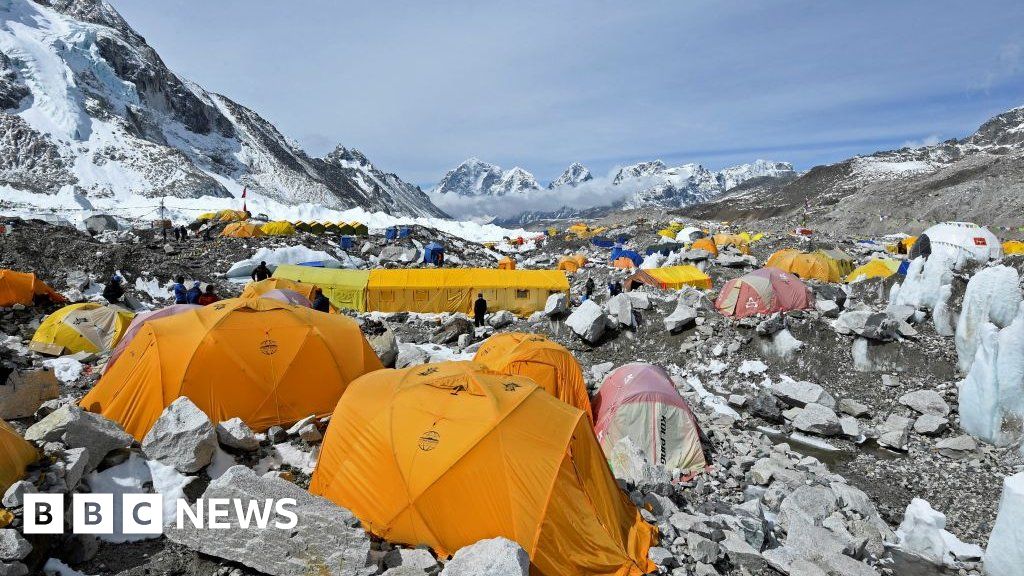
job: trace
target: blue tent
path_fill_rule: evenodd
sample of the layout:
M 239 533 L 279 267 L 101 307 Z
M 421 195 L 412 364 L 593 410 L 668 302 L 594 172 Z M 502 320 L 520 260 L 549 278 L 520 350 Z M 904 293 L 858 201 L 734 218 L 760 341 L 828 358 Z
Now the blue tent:
M 423 262 L 430 264 L 435 263 L 438 255 L 444 256 L 444 247 L 439 243 L 435 242 L 431 242 L 424 247 L 424 257 Z
M 346 250 L 350 250 L 353 246 L 353 237 L 349 236 L 342 236 L 340 240 L 341 240 L 340 244 L 342 249 Z
M 314 267 L 324 268 L 325 266 L 324 261 L 312 261 L 308 262 L 302 262 L 297 265 L 301 266 Z
M 903 260 L 900 264 L 896 274 L 902 276 L 906 276 L 910 264 L 910 260 Z
M 411 231 L 409 227 L 401 227 L 398 231 L 398 238 L 405 238 L 410 236 Z
M 387 228 L 385 231 L 385 240 L 394 240 L 397 238 L 398 232 L 397 228 Z
M 614 241 L 608 238 L 604 237 L 596 236 L 591 239 L 591 243 L 596 246 L 602 248 L 612 248 L 614 245 Z
M 638 253 L 634 251 L 628 250 L 618 247 L 613 248 L 609 262 L 613 262 L 621 257 L 626 257 L 633 261 L 634 264 L 639 267 L 643 261 L 643 257 Z

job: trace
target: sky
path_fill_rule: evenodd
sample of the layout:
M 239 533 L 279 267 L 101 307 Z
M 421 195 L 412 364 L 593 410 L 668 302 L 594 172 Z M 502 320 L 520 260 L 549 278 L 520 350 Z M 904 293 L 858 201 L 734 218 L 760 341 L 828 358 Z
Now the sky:
M 635 162 L 660 159 L 670 165 L 696 161 L 713 170 L 759 158 L 792 162 L 799 170 L 855 155 L 966 136 L 991 116 L 1024 102 L 1024 2 L 1009 0 L 967 2 L 936 0 L 829 2 L 816 1 L 517 1 L 353 2 L 334 0 L 159 0 L 109 0 L 177 73 L 256 110 L 313 155 L 324 155 L 340 143 L 363 151 L 377 166 L 428 189 L 465 158 L 474 157 L 508 168 L 521 165 L 545 185 L 573 161 L 584 162 L 596 176 Z

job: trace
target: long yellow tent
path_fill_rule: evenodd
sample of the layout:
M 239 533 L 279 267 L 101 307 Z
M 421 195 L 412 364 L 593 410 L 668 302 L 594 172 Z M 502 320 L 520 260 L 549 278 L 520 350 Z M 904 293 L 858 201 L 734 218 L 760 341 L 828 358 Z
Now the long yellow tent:
M 371 271 L 331 269 L 282 265 L 275 270 L 274 277 L 316 284 L 321 288 L 335 306 L 360 311 L 442 313 L 470 313 L 477 294 L 482 293 L 491 311 L 508 310 L 522 317 L 543 309 L 548 297 L 554 293 L 569 293 L 569 283 L 563 272 L 558 270 L 509 270 L 460 268 L 456 269 L 375 269 Z
M 636 285 L 643 284 L 652 286 L 662 289 L 672 289 L 676 290 L 688 285 L 700 289 L 710 289 L 712 285 L 711 278 L 704 272 L 692 265 L 675 266 L 642 270 L 627 278 L 625 282 L 625 289 L 630 290 Z

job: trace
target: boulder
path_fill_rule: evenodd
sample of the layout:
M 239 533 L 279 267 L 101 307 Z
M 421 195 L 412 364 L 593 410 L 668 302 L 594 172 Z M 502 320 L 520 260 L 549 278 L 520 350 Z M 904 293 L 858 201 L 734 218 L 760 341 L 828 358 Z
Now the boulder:
M 559 317 L 569 312 L 569 299 L 567 294 L 560 292 L 559 293 L 551 294 L 546 301 L 543 313 L 549 317 Z
M 10 528 L 0 529 L 0 559 L 7 562 L 20 560 L 26 557 L 32 550 L 32 545 L 20 534 L 18 530 Z
M 699 315 L 697 309 L 687 302 L 686 299 L 681 297 L 677 303 L 676 307 L 672 313 L 664 317 L 663 322 L 666 329 L 671 333 L 677 333 L 694 326 Z
M 632 300 L 624 293 L 620 293 L 612 297 L 604 304 L 604 308 L 609 318 L 620 326 L 627 328 L 631 328 L 635 326 L 635 320 L 633 314 Z
M 430 359 L 429 353 L 417 346 L 411 344 L 403 343 L 399 345 L 399 350 L 395 364 L 395 368 L 400 369 L 423 364 L 428 363 Z
M 785 319 L 782 315 L 777 313 L 758 323 L 755 328 L 755 332 L 759 335 L 764 336 L 770 336 L 782 331 L 786 328 L 786 324 Z
M 820 485 L 805 485 L 795 488 L 782 502 L 779 512 L 779 524 L 788 531 L 791 531 L 796 524 L 801 523 L 820 526 L 822 522 L 838 508 L 838 499 L 835 493 L 828 487 Z
M 599 342 L 606 331 L 613 327 L 613 323 L 604 313 L 601 307 L 593 301 L 588 300 L 575 309 L 564 322 L 578 336 L 587 342 L 593 344 Z
M 517 543 L 502 537 L 482 540 L 458 550 L 441 572 L 441 576 L 528 576 L 529 572 L 530 560 L 525 550 Z
M 433 572 L 437 567 L 437 561 L 429 551 L 421 548 L 395 548 L 388 552 L 383 559 L 384 567 L 389 568 L 404 567 L 413 569 L 417 574 L 424 574 L 428 572 Z
M 633 290 L 625 293 L 630 300 L 633 308 L 637 310 L 648 310 L 651 306 L 650 296 L 645 292 L 638 290 Z
M 844 398 L 839 401 L 838 407 L 840 411 L 856 418 L 868 416 L 870 412 L 869 408 L 864 404 L 848 398 Z
M 33 483 L 23 480 L 19 480 L 11 485 L 6 491 L 3 496 L 1 503 L 6 508 L 15 508 L 23 506 L 24 494 L 31 493 L 33 494 L 39 492 Z
M 74 404 L 68 404 L 59 408 L 27 429 L 25 433 L 25 439 L 36 443 L 61 442 L 68 448 L 88 448 L 89 454 L 87 469 L 90 471 L 96 468 L 107 454 L 114 450 L 129 447 L 135 440 L 120 428 L 116 423 L 98 414 L 86 411 Z
M 390 328 L 386 328 L 382 333 L 373 335 L 367 335 L 367 340 L 381 361 L 385 368 L 389 368 L 394 367 L 399 353 L 399 347 L 397 339 L 394 333 Z
M 811 403 L 802 408 L 792 422 L 793 427 L 801 431 L 827 436 L 837 435 L 842 431 L 838 417 L 832 409 L 815 403 Z
M 834 398 L 820 386 L 814 383 L 785 378 L 772 384 L 771 393 L 790 406 L 803 407 L 809 404 L 817 404 L 834 410 L 836 403 Z
M 837 333 L 847 335 L 856 335 L 873 340 L 886 342 L 898 339 L 899 335 L 896 321 L 884 312 L 874 312 L 870 310 L 853 310 L 842 312 L 832 324 Z
M 689 556 L 698 562 L 708 564 L 712 564 L 716 562 L 720 554 L 720 549 L 719 544 L 694 532 L 686 533 L 685 539 L 686 541 L 686 551 Z
M 948 421 L 946 417 L 933 414 L 923 414 L 915 420 L 913 428 L 916 433 L 927 435 L 931 435 L 938 434 L 944 431 L 948 428 Z
M 886 420 L 877 427 L 878 438 L 877 440 L 880 445 L 899 450 L 905 450 L 909 441 L 909 432 L 913 425 L 913 420 L 896 414 L 890 414 Z
M 8 420 L 24 418 L 31 416 L 37 411 L 44 402 L 58 398 L 60 394 L 59 383 L 53 370 L 45 369 L 15 371 L 8 376 L 6 383 L 0 386 L 0 419 Z
M 305 576 L 312 574 L 339 576 L 355 576 L 362 574 L 369 554 L 370 540 L 356 518 L 347 510 L 325 499 L 313 495 L 292 483 L 280 478 L 261 478 L 245 466 L 233 466 L 208 486 L 202 497 L 205 501 L 215 498 L 239 499 L 243 502 L 278 501 L 287 498 L 295 500 L 297 505 L 289 508 L 298 516 L 298 523 L 290 529 L 261 529 L 253 523 L 243 529 L 234 514 L 229 514 L 225 520 L 231 527 L 216 530 L 216 537 L 211 537 L 211 530 L 196 528 L 187 520 L 183 529 L 167 528 L 166 537 L 173 542 L 207 555 L 242 564 L 260 572 L 276 576 Z M 271 522 L 287 522 L 285 517 L 271 515 Z
M 962 458 L 974 452 L 977 448 L 977 443 L 974 438 L 968 435 L 963 435 L 954 437 L 941 439 L 937 442 L 934 447 L 941 455 L 952 458 Z
M 922 414 L 932 414 L 945 417 L 950 413 L 950 407 L 939 393 L 934 390 L 922 389 L 905 394 L 899 398 L 899 402 L 904 405 L 909 407 Z
M 166 408 L 142 441 L 142 449 L 147 458 L 172 466 L 180 472 L 188 474 L 197 472 L 209 464 L 218 447 L 217 434 L 208 416 L 188 398 L 183 396 L 177 399 Z
M 461 315 L 457 315 L 451 317 L 441 326 L 433 332 L 430 341 L 436 344 L 450 344 L 456 342 L 461 335 L 474 333 L 474 323 L 466 317 Z
M 387 245 L 380 252 L 379 257 L 381 261 L 386 262 L 390 261 L 394 262 L 409 263 L 416 259 L 418 252 L 415 248 L 396 245 Z
M 855 439 L 859 438 L 861 434 L 860 432 L 859 423 L 857 419 L 851 416 L 844 416 L 838 419 L 842 435 Z
M 238 450 L 245 451 L 251 451 L 256 450 L 259 446 L 259 442 L 254 433 L 238 416 L 227 421 L 219 423 L 216 428 L 217 440 L 224 446 Z
M 510 311 L 506 310 L 501 310 L 491 315 L 487 321 L 488 325 L 495 329 L 499 329 L 510 325 L 516 321 L 516 315 Z

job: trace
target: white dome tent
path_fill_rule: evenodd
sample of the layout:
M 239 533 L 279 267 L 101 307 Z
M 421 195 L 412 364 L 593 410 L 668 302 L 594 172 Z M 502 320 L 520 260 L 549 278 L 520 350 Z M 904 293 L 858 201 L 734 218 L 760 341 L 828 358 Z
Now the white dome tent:
M 1002 248 L 998 237 L 985 227 L 970 222 L 944 222 L 933 226 L 924 231 L 923 235 L 927 236 L 931 244 L 932 254 L 937 254 L 953 262 L 955 267 L 959 268 L 970 261 L 982 263 L 1002 257 Z

